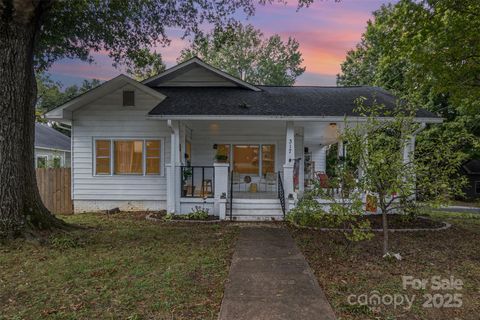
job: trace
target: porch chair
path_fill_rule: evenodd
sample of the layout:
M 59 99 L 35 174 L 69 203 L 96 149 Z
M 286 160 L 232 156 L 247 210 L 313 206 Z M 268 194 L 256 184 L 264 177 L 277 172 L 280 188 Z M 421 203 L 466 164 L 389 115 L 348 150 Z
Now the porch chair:
M 269 190 L 269 186 L 273 186 L 273 190 L 271 191 L 275 191 L 276 184 L 277 182 L 275 173 L 269 172 L 265 174 L 265 178 L 263 179 L 261 179 L 260 184 L 264 184 L 265 186 L 265 192 L 268 192 Z
M 202 183 L 202 197 L 208 196 L 212 196 L 211 195 L 213 192 L 212 180 L 210 179 L 204 179 Z
M 246 188 L 246 184 L 244 182 L 241 178 L 239 173 L 234 171 L 233 174 L 232 181 L 233 179 L 233 186 L 239 185 L 238 186 L 238 191 L 242 191 L 240 189 L 241 184 L 245 184 L 245 188 Z

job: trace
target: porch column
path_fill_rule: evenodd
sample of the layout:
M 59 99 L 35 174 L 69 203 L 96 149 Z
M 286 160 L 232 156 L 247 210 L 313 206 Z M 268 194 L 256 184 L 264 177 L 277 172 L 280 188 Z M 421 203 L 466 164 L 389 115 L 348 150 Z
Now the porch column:
M 295 144 L 296 154 L 295 158 L 300 159 L 299 163 L 298 186 L 298 191 L 300 195 L 303 195 L 304 191 L 305 176 L 304 165 L 305 148 L 304 141 L 304 132 L 303 127 L 298 128 L 300 129 L 295 138 L 296 138 Z
M 170 155 L 170 163 L 167 167 L 167 211 L 171 213 L 177 212 L 180 207 L 180 168 L 181 164 L 180 155 L 180 130 L 178 121 L 168 120 L 168 125 L 171 130 L 171 135 L 170 140 L 171 144 Z
M 414 158 L 415 145 L 416 139 L 416 135 L 426 127 L 426 123 L 421 123 L 420 127 L 412 133 L 412 134 L 405 142 L 403 148 L 403 164 L 406 166 L 412 165 L 411 163 L 413 162 Z M 411 199 L 415 200 L 416 196 L 414 191 L 411 197 Z M 412 179 L 415 180 L 415 176 L 413 176 Z M 415 181 L 413 187 L 415 190 Z
M 340 157 L 344 157 L 345 155 L 344 144 L 342 140 L 339 140 L 338 143 L 338 155 L 339 159 Z
M 182 165 L 186 165 L 185 152 L 186 154 L 186 128 L 185 124 L 181 124 L 180 127 L 180 158 Z
M 226 215 L 226 209 L 225 204 L 228 197 L 228 187 L 229 163 L 214 163 L 214 214 L 219 216 L 219 220 L 224 220 Z
M 293 173 L 294 169 L 295 149 L 295 138 L 294 125 L 292 121 L 287 121 L 286 126 L 286 146 L 285 163 L 283 167 L 283 181 L 285 197 L 288 198 L 288 195 L 294 193 Z

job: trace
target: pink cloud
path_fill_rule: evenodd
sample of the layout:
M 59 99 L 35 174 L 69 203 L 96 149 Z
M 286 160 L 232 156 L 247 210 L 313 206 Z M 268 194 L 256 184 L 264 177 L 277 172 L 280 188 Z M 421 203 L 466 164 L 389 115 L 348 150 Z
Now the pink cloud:
M 111 66 L 111 63 L 97 64 L 99 63 L 90 64 L 81 62 L 77 62 L 73 63 L 69 61 L 64 62 L 58 62 L 51 68 L 50 72 L 54 74 L 70 76 L 74 75 L 78 77 L 87 78 L 95 78 L 101 80 L 108 80 L 116 76 L 122 72 L 117 70 Z

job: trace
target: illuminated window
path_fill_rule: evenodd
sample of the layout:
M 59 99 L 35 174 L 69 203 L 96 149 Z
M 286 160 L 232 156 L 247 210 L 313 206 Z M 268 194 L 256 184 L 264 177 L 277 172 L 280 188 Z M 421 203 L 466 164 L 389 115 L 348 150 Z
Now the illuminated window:
M 186 153 L 185 157 L 187 161 L 191 161 L 192 153 L 191 155 L 192 150 L 192 146 L 190 142 L 187 141 L 186 144 L 185 149 L 185 153 Z
M 259 145 L 234 145 L 233 150 L 233 164 L 235 172 L 243 174 L 250 174 L 259 175 Z
M 110 169 L 111 145 L 111 140 L 96 140 L 95 143 L 96 153 L 95 151 L 96 159 L 96 175 L 110 175 L 111 171 Z
M 273 145 L 262 145 L 262 174 L 270 173 L 274 173 L 275 171 L 275 146 Z
M 160 174 L 160 156 L 161 152 L 160 148 L 162 143 L 158 140 L 147 140 L 146 143 L 146 174 Z
M 118 140 L 114 142 L 114 174 L 143 174 L 143 140 Z

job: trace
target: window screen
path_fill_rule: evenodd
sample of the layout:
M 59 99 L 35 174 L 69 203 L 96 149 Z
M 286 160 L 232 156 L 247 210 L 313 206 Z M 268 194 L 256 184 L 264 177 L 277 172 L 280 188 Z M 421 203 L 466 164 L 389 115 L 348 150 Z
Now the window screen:
M 262 172 L 263 174 L 270 173 L 274 173 L 275 169 L 275 145 L 262 145 Z
M 160 162 L 161 152 L 161 144 L 160 140 L 147 140 L 146 143 L 146 174 L 160 174 L 160 166 L 161 160 Z
M 96 175 L 109 175 L 111 172 L 110 168 L 111 148 L 111 144 L 110 140 L 96 140 L 95 142 L 96 154 L 95 152 L 96 158 Z

